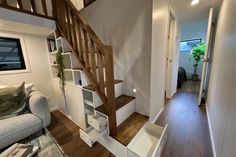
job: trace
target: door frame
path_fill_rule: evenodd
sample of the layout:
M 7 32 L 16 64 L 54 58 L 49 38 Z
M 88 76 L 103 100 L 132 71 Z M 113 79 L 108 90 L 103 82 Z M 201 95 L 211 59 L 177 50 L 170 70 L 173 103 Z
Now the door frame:
M 212 8 L 210 8 L 209 14 L 208 25 L 206 41 L 206 48 L 203 60 L 202 63 L 203 61 L 202 71 L 201 82 L 199 94 L 198 101 L 198 103 L 199 107 L 202 103 L 203 96 L 204 92 L 206 89 L 208 85 L 209 78 L 207 78 L 211 76 L 209 76 L 210 70 L 210 65 L 209 67 L 210 62 L 212 62 L 210 58 L 212 55 L 212 46 L 214 43 L 214 30 L 215 28 L 213 27 L 214 21 L 214 9 Z
M 173 83 L 176 81 L 172 81 L 175 77 L 177 83 L 177 73 L 173 73 L 176 71 L 174 69 L 176 65 L 174 64 L 177 62 L 178 58 L 178 56 L 176 55 L 177 51 L 178 28 L 177 24 L 178 26 L 176 15 L 174 11 L 171 7 L 169 7 L 169 11 L 168 26 L 167 46 L 166 52 L 165 71 L 165 99 L 171 99 L 176 92 L 177 88 L 176 90 L 177 86 L 173 91 L 172 89 Z M 175 55 L 177 57 L 174 57 Z

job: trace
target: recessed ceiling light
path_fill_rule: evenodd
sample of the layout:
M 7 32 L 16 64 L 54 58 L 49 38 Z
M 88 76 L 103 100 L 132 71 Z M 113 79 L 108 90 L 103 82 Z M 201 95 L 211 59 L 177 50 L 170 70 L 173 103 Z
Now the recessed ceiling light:
M 191 5 L 193 6 L 199 3 L 199 0 L 192 0 Z

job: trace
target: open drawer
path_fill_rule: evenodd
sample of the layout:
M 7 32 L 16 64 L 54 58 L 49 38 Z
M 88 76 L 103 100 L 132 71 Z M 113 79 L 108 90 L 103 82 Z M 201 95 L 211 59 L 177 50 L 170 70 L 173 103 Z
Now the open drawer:
M 143 127 L 133 139 L 129 144 L 127 147 L 128 148 L 128 152 L 127 156 L 130 157 L 160 157 L 161 155 L 161 153 L 165 145 L 167 138 L 167 124 L 164 128 L 154 124 L 148 123 L 146 123 Z
M 90 125 L 98 131 L 103 131 L 101 130 L 107 129 L 108 120 L 103 116 L 99 114 L 95 114 L 97 115 L 88 115 L 88 124 Z
M 100 138 L 105 134 L 107 133 L 107 129 L 103 130 L 105 131 L 100 132 L 96 130 L 92 127 L 90 127 L 84 131 L 81 129 L 80 130 L 80 138 L 91 147 L 92 147 L 93 144 Z

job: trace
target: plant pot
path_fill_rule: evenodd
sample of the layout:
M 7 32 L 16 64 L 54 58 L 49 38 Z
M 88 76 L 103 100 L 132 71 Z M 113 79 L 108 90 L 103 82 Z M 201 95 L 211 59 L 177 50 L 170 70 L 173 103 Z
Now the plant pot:
M 198 80 L 199 75 L 197 74 L 193 74 L 192 77 L 193 80 L 196 81 Z

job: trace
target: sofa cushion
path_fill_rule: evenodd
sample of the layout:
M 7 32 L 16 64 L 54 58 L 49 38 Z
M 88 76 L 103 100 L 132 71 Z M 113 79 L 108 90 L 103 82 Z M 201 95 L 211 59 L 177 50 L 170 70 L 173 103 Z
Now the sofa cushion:
M 40 130 L 41 130 L 42 126 L 42 120 L 40 119 L 36 116 L 32 114 L 28 113 L 28 114 L 21 115 L 14 117 L 9 118 L 2 120 L 0 120 L 0 149 L 14 143 L 31 135 L 35 133 Z
M 26 83 L 25 86 L 25 93 L 27 97 L 31 92 L 33 89 L 34 83 Z M 2 88 L 10 87 L 5 85 L 4 85 L 0 85 L 0 89 L 4 89 Z M 17 87 L 21 85 L 19 85 L 15 85 L 12 87 Z
M 24 111 L 26 107 L 25 100 L 26 99 L 24 83 L 22 83 L 22 85 L 18 87 L 8 87 L 1 89 L 0 90 L 0 119 L 2 119 L 10 117 L 17 115 L 23 111 Z

